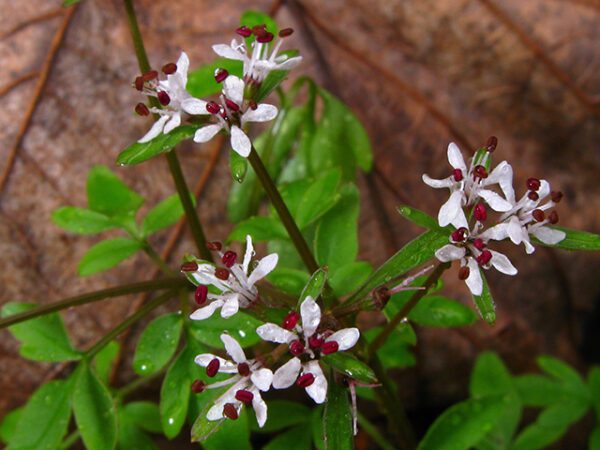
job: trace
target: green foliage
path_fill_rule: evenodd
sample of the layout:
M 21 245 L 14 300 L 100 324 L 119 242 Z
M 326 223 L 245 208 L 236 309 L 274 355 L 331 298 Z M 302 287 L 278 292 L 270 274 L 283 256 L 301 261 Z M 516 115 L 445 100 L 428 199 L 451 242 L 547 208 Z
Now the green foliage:
M 308 433 L 305 425 L 301 425 L 290 429 L 278 435 L 265 446 L 264 445 L 263 450 L 311 450 L 311 435 Z
M 355 357 L 348 353 L 338 352 L 324 356 L 321 361 L 348 377 L 355 379 L 357 381 L 367 384 L 374 384 L 378 382 L 375 374 L 369 366 L 359 360 Z
M 491 325 L 495 323 L 496 317 L 495 309 L 495 305 L 489 286 L 485 277 L 484 273 L 479 268 L 483 283 L 483 287 L 482 294 L 478 296 L 476 295 L 472 295 L 473 300 L 477 308 L 480 315 L 487 323 Z
M 104 214 L 110 217 L 120 216 L 125 214 L 134 213 L 140 207 L 143 202 L 143 198 L 138 194 L 129 188 L 117 175 L 104 166 L 94 166 L 90 171 L 88 175 L 87 186 L 88 207 L 93 211 Z
M 138 341 L 133 358 L 133 367 L 135 372 L 141 376 L 146 376 L 156 372 L 164 367 L 175 353 L 177 349 L 181 335 L 183 324 L 183 319 L 180 313 L 171 313 L 159 317 L 150 322 L 141 335 Z
M 410 206 L 406 205 L 402 205 L 397 208 L 397 210 L 404 218 L 421 227 L 429 229 L 438 230 L 443 230 L 438 224 L 437 220 L 430 216 L 424 212 Z
M 314 272 L 308 281 L 305 285 L 298 299 L 298 307 L 308 297 L 312 297 L 315 301 L 320 296 L 327 280 L 328 276 L 328 270 L 325 268 L 320 268 Z
M 0 423 L 0 442 L 8 444 L 15 434 L 16 428 L 22 414 L 24 407 L 20 407 L 7 413 L 2 419 Z
M 266 216 L 253 216 L 239 223 L 230 234 L 227 239 L 227 241 L 237 241 L 244 242 L 247 235 L 251 235 L 254 242 L 275 240 L 276 239 L 287 239 L 287 233 L 283 225 L 278 218 Z
M 241 78 L 243 75 L 243 64 L 241 61 L 219 58 L 211 63 L 206 64 L 188 73 L 188 80 L 186 88 L 191 95 L 198 98 L 203 98 L 220 93 L 223 86 L 215 80 L 214 74 L 217 69 L 226 69 L 230 74 Z
M 233 150 L 229 152 L 229 165 L 231 174 L 234 180 L 238 182 L 238 183 L 242 183 L 246 175 L 248 167 L 247 159 L 243 157 Z
M 311 409 L 299 403 L 283 400 L 273 400 L 268 402 L 268 413 L 267 420 L 263 427 L 259 428 L 254 422 L 249 422 L 253 432 L 266 433 L 271 433 L 280 431 L 295 425 L 305 424 L 309 421 Z
M 120 350 L 120 346 L 118 342 L 114 341 L 110 341 L 107 345 L 102 348 L 95 356 L 94 361 L 95 370 L 98 377 L 103 383 L 108 384 L 113 367 Z
M 123 238 L 115 238 L 102 241 L 90 248 L 84 255 L 78 265 L 78 273 L 82 276 L 88 276 L 114 267 L 134 254 L 143 247 L 142 243 L 133 239 Z
M 263 323 L 252 316 L 243 312 L 239 312 L 231 317 L 226 319 L 215 314 L 209 320 L 201 321 L 193 321 L 190 325 L 190 331 L 196 340 L 204 344 L 214 348 L 222 348 L 223 344 L 220 338 L 221 334 L 228 333 L 238 341 L 242 347 L 248 347 L 254 345 L 260 341 L 255 329 Z
M 477 316 L 471 309 L 456 301 L 439 295 L 429 295 L 420 299 L 414 308 L 409 313 L 408 318 L 418 324 L 423 326 L 436 327 L 454 327 L 470 325 L 476 321 Z M 390 318 L 395 316 L 409 300 L 415 291 L 405 291 L 400 295 L 395 295 L 391 297 L 384 309 L 384 314 Z
M 71 207 L 61 207 L 52 212 L 52 221 L 61 228 L 72 233 L 86 235 L 99 233 L 117 226 L 108 216 L 94 211 L 83 208 Z
M 346 450 L 354 448 L 352 419 L 350 402 L 348 396 L 347 388 L 339 384 L 335 381 L 333 375 L 329 379 L 327 400 L 323 417 L 324 431 L 323 439 L 327 450 Z
M 539 245 L 554 247 L 570 250 L 574 250 L 595 251 L 600 250 L 600 235 L 584 231 L 574 230 L 558 226 L 550 227 L 551 228 L 557 229 L 566 233 L 566 238 L 554 245 L 547 245 L 536 239 L 535 242 Z
M 253 450 L 250 441 L 250 435 L 248 414 L 243 408 L 237 420 L 225 420 L 220 428 L 219 432 L 211 435 L 201 443 L 205 450 L 219 450 L 226 449 Z
M 149 236 L 160 230 L 168 227 L 172 225 L 184 215 L 184 209 L 178 194 L 174 194 L 159 203 L 147 213 L 142 222 L 142 236 Z M 192 203 L 195 203 L 195 198 L 192 196 Z
M 124 405 L 122 409 L 123 414 L 134 424 L 138 427 L 146 431 L 153 433 L 162 433 L 162 427 L 160 419 L 159 407 L 154 403 L 146 401 L 136 401 Z
M 338 269 L 329 281 L 335 295 L 340 296 L 346 295 L 358 289 L 361 285 L 365 283 L 373 269 L 370 263 L 361 261 L 360 261 L 347 264 L 340 267 Z
M 390 369 L 395 368 L 410 367 L 416 365 L 416 360 L 411 351 L 410 347 L 416 344 L 417 339 L 413 329 L 407 322 L 399 325 L 390 335 L 382 346 L 377 351 L 377 355 L 385 369 Z M 362 333 L 369 343 L 373 341 L 378 334 L 382 331 L 382 327 L 375 327 Z

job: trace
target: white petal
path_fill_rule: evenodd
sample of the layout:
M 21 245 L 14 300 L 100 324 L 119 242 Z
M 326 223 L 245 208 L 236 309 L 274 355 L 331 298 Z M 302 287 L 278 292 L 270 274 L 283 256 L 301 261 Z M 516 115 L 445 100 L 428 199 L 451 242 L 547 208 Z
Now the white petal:
M 551 190 L 550 184 L 547 181 L 543 179 L 541 180 L 540 181 L 540 187 L 537 192 L 539 196 L 539 201 L 543 200 L 546 197 L 550 194 Z
M 316 377 L 313 383 L 305 389 L 308 394 L 317 404 L 321 404 L 325 401 L 327 392 L 327 381 L 318 362 L 313 360 L 305 364 L 303 368 L 303 373 L 311 373 Z
M 440 226 L 444 227 L 450 224 L 454 225 L 457 228 L 463 227 L 468 228 L 468 224 L 464 212 L 462 208 L 462 204 L 464 193 L 461 189 L 452 193 L 447 202 L 443 204 L 438 213 L 438 222 Z
M 290 70 L 297 66 L 302 60 L 302 56 L 297 56 L 288 59 L 282 62 L 277 64 L 276 69 L 279 70 Z M 278 58 L 274 59 L 277 61 Z
M 426 174 L 422 174 L 422 181 L 431 187 L 436 188 L 448 188 L 455 184 L 453 177 L 450 177 L 442 179 L 434 179 L 430 177 Z
M 255 414 L 258 425 L 262 428 L 267 420 L 267 406 L 266 404 L 258 392 L 256 392 L 253 397 L 252 404 Z
M 312 298 L 313 297 L 308 296 L 302 303 L 300 309 L 301 316 L 302 320 L 302 327 L 305 337 L 307 338 L 313 335 L 320 323 L 321 319 L 321 310 L 319 306 Z
M 236 151 L 240 156 L 244 157 L 248 157 L 251 151 L 252 146 L 249 138 L 238 126 L 234 125 L 231 129 L 231 145 L 234 151 Z
M 244 274 L 248 274 L 249 262 L 250 264 L 251 259 L 254 254 L 254 250 L 252 242 L 252 239 L 250 235 L 246 235 L 246 249 L 244 257 L 242 266 Z
M 239 106 L 241 106 L 243 102 L 244 91 L 245 85 L 243 81 L 239 78 L 230 74 L 223 83 L 223 93 L 227 98 L 235 103 Z
M 220 56 L 228 59 L 241 60 L 245 60 L 245 55 L 228 45 L 224 44 L 218 44 L 212 46 L 213 51 Z
M 554 245 L 565 239 L 566 235 L 563 231 L 555 229 L 548 227 L 543 226 L 533 230 L 532 234 L 536 237 L 542 242 L 548 245 Z
M 507 200 L 514 205 L 515 203 L 515 197 L 513 185 L 513 170 L 510 164 L 507 161 L 503 161 L 493 169 L 488 178 L 484 180 L 484 184 L 487 185 L 498 183 Z
M 173 114 L 170 120 L 165 124 L 163 132 L 166 134 L 170 132 L 181 124 L 181 114 L 178 112 Z
M 519 245 L 527 236 L 527 232 L 521 224 L 520 220 L 514 215 L 509 221 L 506 227 L 507 234 L 510 239 L 514 244 Z
M 448 160 L 451 166 L 455 169 L 460 169 L 463 173 L 463 175 L 466 175 L 467 170 L 465 162 L 461 152 L 457 145 L 452 141 L 448 146 L 447 152 Z
M 271 342 L 280 343 L 289 343 L 299 338 L 296 334 L 277 325 L 272 323 L 268 323 L 258 327 L 256 331 L 259 336 L 264 340 Z
M 447 262 L 460 259 L 464 257 L 466 252 L 465 248 L 455 246 L 451 244 L 447 244 L 435 252 L 435 255 L 438 260 L 442 262 Z
M 226 352 L 230 355 L 234 362 L 238 363 L 246 362 L 246 357 L 242 348 L 238 342 L 234 338 L 227 334 L 223 333 L 220 337 L 225 347 Z
M 165 124 L 170 117 L 167 115 L 163 115 L 153 124 L 151 128 L 142 138 L 138 140 L 138 143 L 145 143 L 150 141 L 160 135 L 164 128 Z
M 211 124 L 213 125 L 208 125 L 201 128 L 196 131 L 193 140 L 198 143 L 202 143 L 207 142 L 213 138 L 222 128 L 222 126 L 217 124 Z
M 469 275 L 465 281 L 470 290 L 472 294 L 477 296 L 481 295 L 483 288 L 483 283 L 480 271 L 478 264 L 474 258 L 470 257 L 468 260 L 468 266 L 470 270 Z
M 501 223 L 492 227 L 488 229 L 484 232 L 479 235 L 484 241 L 491 240 L 498 240 L 498 241 L 506 239 L 508 236 L 508 228 L 509 224 L 505 223 Z
M 238 373 L 237 365 L 229 361 L 215 355 L 211 354 L 200 354 L 195 357 L 195 363 L 205 368 L 215 358 L 219 360 L 220 364 L 218 373 Z
M 187 75 L 189 67 L 189 59 L 186 53 L 182 51 L 182 52 L 176 64 L 177 65 L 177 69 L 176 73 L 180 75 L 182 80 L 182 84 L 184 88 L 185 87 L 187 83 Z
M 190 319 L 195 320 L 203 320 L 208 318 L 214 314 L 215 310 L 223 306 L 224 302 L 223 300 L 216 300 L 205 306 L 200 308 L 195 311 L 190 315 Z
M 498 194 L 492 191 L 484 189 L 482 189 L 476 194 L 485 200 L 493 210 L 503 212 L 511 210 L 513 206 L 510 202 L 503 198 Z
M 253 110 L 250 108 L 243 114 L 241 120 L 242 126 L 247 122 L 264 122 L 272 120 L 277 116 L 278 110 L 275 106 L 267 104 L 259 104 L 255 110 Z
M 526 252 L 527 254 L 531 254 L 535 252 L 535 248 L 530 242 L 528 236 L 527 238 L 523 240 L 524 246 L 525 244 Z
M 231 317 L 237 313 L 239 309 L 239 295 L 235 293 L 235 295 L 227 299 L 224 304 L 221 310 L 221 317 L 226 318 Z
M 338 350 L 340 351 L 344 351 L 354 346 L 358 340 L 360 336 L 360 331 L 356 328 L 345 328 L 334 333 L 325 340 L 325 342 L 333 341 L 337 342 L 339 347 Z
M 207 102 L 196 98 L 188 98 L 182 101 L 182 109 L 189 114 L 194 115 L 206 115 L 210 113 L 206 110 Z
M 492 258 L 490 261 L 493 267 L 497 270 L 505 274 L 510 275 L 516 275 L 518 272 L 516 268 L 512 264 L 508 258 L 504 254 L 491 250 Z
M 278 369 L 276 371 L 274 374 L 272 384 L 275 389 L 284 389 L 291 386 L 295 382 L 298 377 L 301 368 L 301 364 L 300 360 L 296 357 L 294 357 Z
M 248 283 L 249 287 L 253 287 L 255 283 L 260 280 L 267 276 L 276 266 L 278 262 L 278 254 L 274 253 L 263 257 L 258 263 L 248 278 Z
M 268 391 L 273 381 L 273 377 L 274 377 L 273 373 L 270 369 L 266 368 L 262 368 L 253 372 L 251 376 L 251 381 L 256 387 L 262 391 Z

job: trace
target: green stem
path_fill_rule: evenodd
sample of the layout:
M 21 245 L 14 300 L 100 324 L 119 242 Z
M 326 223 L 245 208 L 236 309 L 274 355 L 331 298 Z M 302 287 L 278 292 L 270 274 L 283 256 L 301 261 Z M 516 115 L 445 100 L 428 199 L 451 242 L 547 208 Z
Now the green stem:
M 169 168 L 186 215 L 187 220 L 200 255 L 205 260 L 212 261 L 212 255 L 206 245 L 206 239 L 192 200 L 190 192 L 185 181 L 179 161 L 174 151 L 170 151 L 165 154 L 168 162 Z M 133 4 L 133 0 L 124 0 L 129 26 L 140 71 L 144 73 L 148 72 L 151 68 L 142 38 Z M 162 107 L 156 98 L 150 96 L 149 100 L 152 106 L 159 108 Z
M 160 279 L 141 282 L 124 285 L 101 290 L 72 297 L 48 304 L 40 306 L 30 310 L 1 319 L 0 320 L 0 329 L 47 314 L 72 307 L 81 305 L 109 298 L 117 297 L 125 295 L 158 290 L 168 288 L 176 288 L 189 287 L 190 283 L 185 279 L 178 277 Z
M 151 246 L 147 241 L 143 241 L 143 250 L 150 258 L 161 270 L 165 275 L 170 276 L 174 276 L 175 272 L 166 264 L 160 256 Z
M 144 317 L 153 310 L 159 306 L 172 298 L 176 291 L 172 290 L 158 296 L 147 303 L 135 313 L 116 326 L 105 335 L 92 347 L 85 352 L 85 358 L 90 360 L 112 340 L 121 333 L 135 323 Z
M 359 412 L 357 415 L 358 421 L 360 428 L 366 432 L 373 440 L 377 444 L 380 449 L 385 450 L 395 450 L 393 446 L 389 443 L 379 431 L 376 426 L 369 421 L 366 417 Z

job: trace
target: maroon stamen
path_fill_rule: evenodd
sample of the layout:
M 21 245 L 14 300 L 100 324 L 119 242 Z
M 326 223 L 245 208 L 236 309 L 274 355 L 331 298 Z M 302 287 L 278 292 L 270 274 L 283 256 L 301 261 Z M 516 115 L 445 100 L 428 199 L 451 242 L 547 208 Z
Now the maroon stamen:
M 541 183 L 539 179 L 531 177 L 527 179 L 526 183 L 527 189 L 533 191 L 537 191 L 540 187 Z
M 297 356 L 301 355 L 304 352 L 305 348 L 303 343 L 299 340 L 295 340 L 290 343 L 289 348 L 292 355 Z
M 256 110 L 258 107 L 258 103 L 257 105 L 256 101 L 251 99 L 248 104 L 251 110 Z
M 252 401 L 254 397 L 253 393 L 247 390 L 238 390 L 235 394 L 235 398 L 239 401 L 240 401 L 246 404 L 251 404 Z
M 206 302 L 207 298 L 208 290 L 207 286 L 203 285 L 199 285 L 196 289 L 194 296 L 195 298 L 196 303 L 200 306 L 204 304 Z
M 554 203 L 558 203 L 562 200 L 563 196 L 563 193 L 560 191 L 552 191 L 550 194 L 551 198 Z
M 488 175 L 487 171 L 485 167 L 481 165 L 477 165 L 474 169 L 474 177 L 477 178 L 484 179 L 488 177 Z
M 463 175 L 462 170 L 457 168 L 458 169 L 454 169 L 452 173 L 455 181 L 458 182 L 462 181 L 463 179 Z
M 486 245 L 482 239 L 480 238 L 478 238 L 473 241 L 474 246 L 475 246 L 478 250 L 483 251 L 486 246 Z
M 138 91 L 142 91 L 144 86 L 144 80 L 142 76 L 139 76 L 135 78 L 134 83 L 135 87 Z
M 339 349 L 339 344 L 335 341 L 327 341 L 326 343 L 325 341 L 321 348 L 321 353 L 325 355 L 326 355 L 337 352 Z
M 286 329 L 287 330 L 291 330 L 295 327 L 299 320 L 300 316 L 297 312 L 293 311 L 289 313 L 288 313 L 284 319 L 283 322 L 282 327 Z
M 206 372 L 207 376 L 212 377 L 213 377 L 218 373 L 220 366 L 220 362 L 218 358 L 213 358 L 206 367 Z
M 324 339 L 315 335 L 312 335 L 308 340 L 309 346 L 313 349 L 317 349 L 322 347 L 324 343 Z
M 549 223 L 551 224 L 555 224 L 559 221 L 559 217 L 557 212 L 554 210 L 549 214 L 548 219 Z
M 223 264 L 228 268 L 230 268 L 235 264 L 237 259 L 237 255 L 235 252 L 231 251 L 226 251 L 223 255 L 221 259 Z
M 492 258 L 492 253 L 488 250 L 484 250 L 476 259 L 479 265 L 483 266 L 489 263 Z
M 490 136 L 487 141 L 486 144 L 486 149 L 489 153 L 493 153 L 497 146 L 498 142 L 498 141 L 497 137 L 493 136 Z
M 539 209 L 535 209 L 532 213 L 532 215 L 535 221 L 538 222 L 542 222 L 545 218 L 545 214 L 543 210 Z
M 250 375 L 250 368 L 248 364 L 244 362 L 243 363 L 239 363 L 237 367 L 239 375 L 243 376 L 244 377 Z
M 138 103 L 135 108 L 135 111 L 138 115 L 143 116 L 148 116 L 150 112 L 149 111 L 148 107 L 144 104 L 142 103 Z
M 167 75 L 170 75 L 176 72 L 177 70 L 177 66 L 176 64 L 171 62 L 166 64 L 162 67 L 162 72 Z
M 235 407 L 232 403 L 228 403 L 224 405 L 223 410 L 223 415 L 231 420 L 237 420 L 239 416 L 239 415 L 236 408 Z
M 193 272 L 197 270 L 198 269 L 198 265 L 196 262 L 192 261 L 188 262 L 186 262 L 182 264 L 180 270 L 183 272 Z
M 209 113 L 213 114 L 217 114 L 219 113 L 221 108 L 220 107 L 216 102 L 212 101 L 211 101 L 207 103 L 206 108 Z
M 268 32 L 265 33 L 265 34 L 256 37 L 257 42 L 262 43 L 267 43 L 271 42 L 274 38 L 274 36 L 272 33 Z
M 456 242 L 460 242 L 464 241 L 468 233 L 468 230 L 464 227 L 460 227 L 451 233 L 451 237 L 452 241 Z
M 305 373 L 297 379 L 296 384 L 298 386 L 302 388 L 304 388 L 308 387 L 313 384 L 315 380 L 315 376 L 311 373 Z
M 487 211 L 485 207 L 482 203 L 480 203 L 475 206 L 474 211 L 474 216 L 476 220 L 481 222 L 486 220 L 487 218 Z
M 537 201 L 539 199 L 539 195 L 537 192 L 533 191 L 529 191 L 527 195 L 529 199 L 533 201 Z
M 236 33 L 241 36 L 246 38 L 250 36 L 252 34 L 252 30 L 249 28 L 245 26 L 242 26 L 237 29 L 236 28 Z
M 158 91 L 157 93 L 157 97 L 161 105 L 165 106 L 169 104 L 170 102 L 170 96 L 164 91 Z
M 217 83 L 221 83 L 222 82 L 229 76 L 229 72 L 226 69 L 220 68 L 215 71 L 214 77 Z
M 155 70 L 151 70 L 145 73 L 141 76 L 144 82 L 145 81 L 146 82 L 151 81 L 157 78 L 158 78 L 158 72 Z
M 282 29 L 279 33 L 279 37 L 284 38 L 289 36 L 293 34 L 294 30 L 291 28 L 284 28 L 286 29 Z
M 202 380 L 198 379 L 196 379 L 192 384 L 191 389 L 193 393 L 198 394 L 202 393 L 205 389 L 207 385 Z
M 469 277 L 470 273 L 470 270 L 468 266 L 464 266 L 460 268 L 458 272 L 458 276 L 459 280 L 465 280 Z
M 219 251 L 222 249 L 222 245 L 221 242 L 217 241 L 207 242 L 207 248 L 211 251 Z
M 230 272 L 225 268 L 217 268 L 215 271 L 215 275 L 218 279 L 222 280 L 226 280 L 229 278 Z
M 256 37 L 263 36 L 267 33 L 266 26 L 265 24 L 260 24 L 262 25 L 257 25 L 253 27 L 251 31 Z
M 235 112 L 239 111 L 240 107 L 236 103 L 231 100 L 226 98 L 225 101 L 226 106 L 232 111 Z

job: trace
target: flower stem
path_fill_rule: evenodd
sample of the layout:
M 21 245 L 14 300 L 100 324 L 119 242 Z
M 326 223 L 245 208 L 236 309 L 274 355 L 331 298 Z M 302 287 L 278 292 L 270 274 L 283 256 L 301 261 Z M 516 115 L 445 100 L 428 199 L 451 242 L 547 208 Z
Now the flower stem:
M 52 303 L 40 306 L 30 310 L 1 319 L 0 320 L 0 329 L 25 321 L 47 314 L 72 307 L 94 302 L 108 298 L 117 297 L 125 295 L 158 290 L 168 288 L 180 288 L 189 286 L 189 282 L 182 278 L 176 277 L 134 283 L 110 288 L 83 294 L 65 299 Z
M 185 212 L 187 220 L 200 255 L 205 260 L 212 261 L 212 255 L 206 245 L 206 240 L 203 229 L 191 199 L 191 195 L 182 172 L 181 166 L 176 155 L 175 151 L 170 151 L 164 154 L 167 159 L 170 171 Z M 139 67 L 142 73 L 148 72 L 151 68 L 142 38 L 133 4 L 133 0 L 124 0 L 129 26 Z M 149 99 L 152 106 L 159 108 L 162 107 L 156 98 L 150 97 Z

